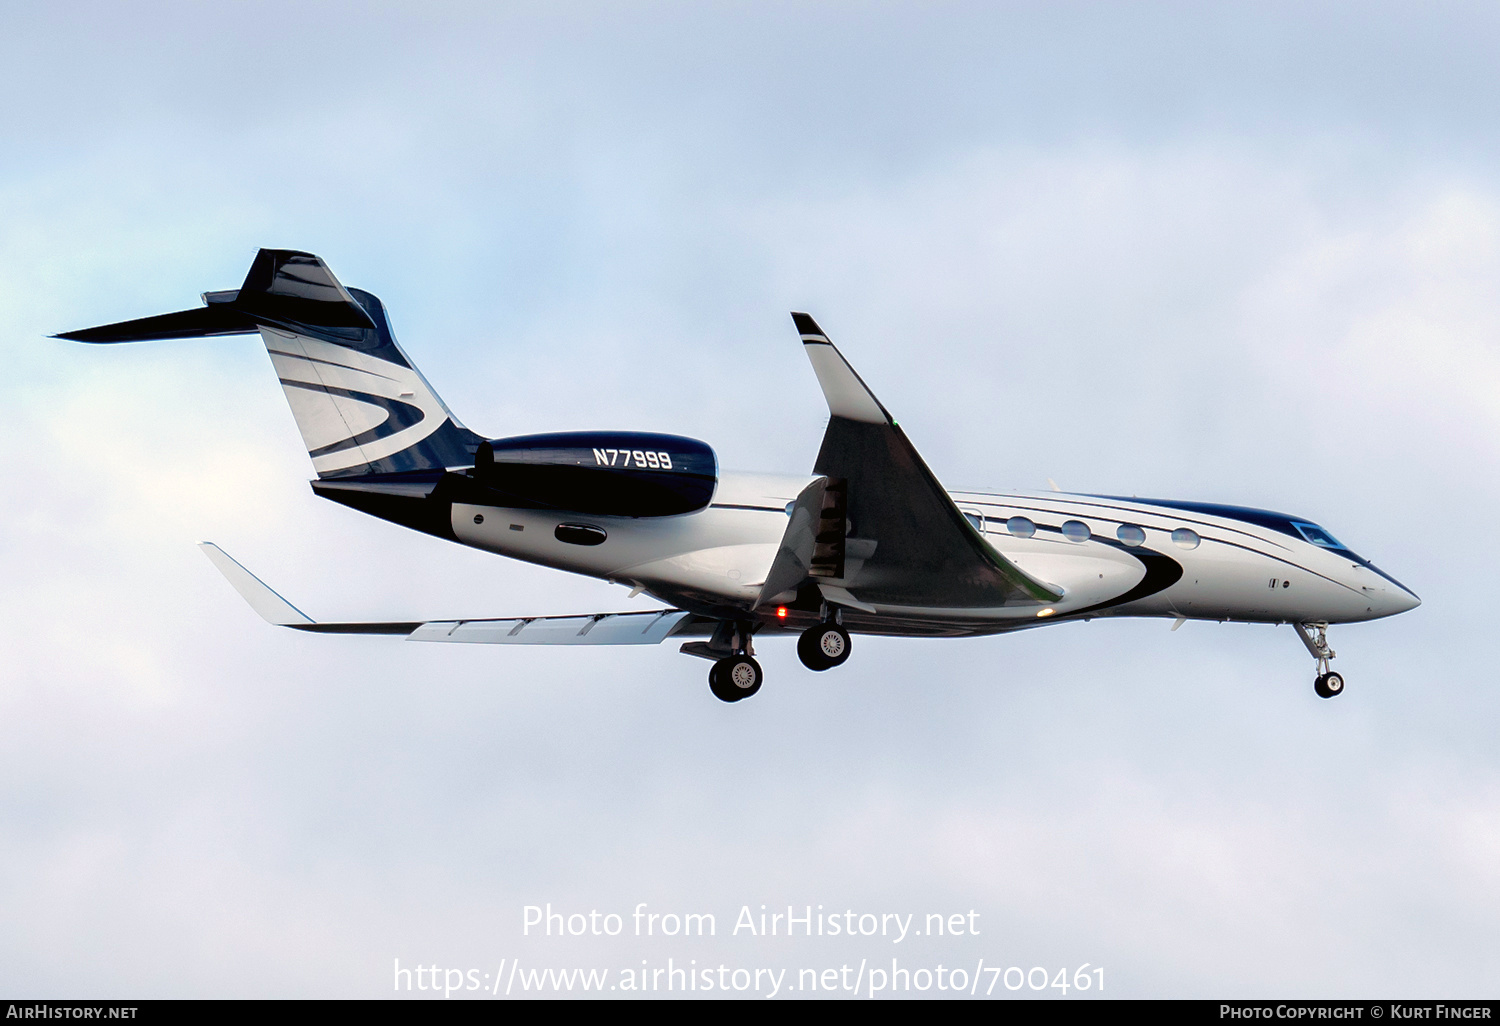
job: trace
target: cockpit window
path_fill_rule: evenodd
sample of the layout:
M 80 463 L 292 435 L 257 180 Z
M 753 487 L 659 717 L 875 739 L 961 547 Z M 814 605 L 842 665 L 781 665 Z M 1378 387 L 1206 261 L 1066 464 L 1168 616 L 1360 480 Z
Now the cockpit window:
M 1343 545 L 1323 528 L 1310 523 L 1293 521 L 1293 525 L 1306 541 L 1318 546 L 1333 549 L 1345 549 Z

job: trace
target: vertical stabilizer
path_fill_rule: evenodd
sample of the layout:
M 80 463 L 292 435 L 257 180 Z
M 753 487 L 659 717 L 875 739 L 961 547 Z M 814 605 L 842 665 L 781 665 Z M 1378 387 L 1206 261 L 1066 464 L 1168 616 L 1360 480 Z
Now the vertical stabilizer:
M 371 293 L 343 287 L 319 258 L 301 252 L 262 250 L 236 297 L 237 308 L 262 313 L 259 329 L 319 478 L 398 473 L 471 465 L 478 438 L 463 428 L 395 341 L 383 303 Z

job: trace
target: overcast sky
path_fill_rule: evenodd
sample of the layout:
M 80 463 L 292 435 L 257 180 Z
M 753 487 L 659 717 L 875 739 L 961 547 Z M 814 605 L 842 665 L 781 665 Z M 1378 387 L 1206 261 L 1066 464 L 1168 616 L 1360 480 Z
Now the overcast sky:
M 0 992 L 31 996 L 388 996 L 394 961 L 451 968 L 700 966 L 818 968 L 858 964 L 1105 967 L 1106 996 L 1494 996 L 1500 955 L 1500 782 L 1492 614 L 1498 545 L 1483 516 L 1500 500 L 1500 13 L 1490 4 L 88 4 L 0 4 L 0 393 L 7 411 L 0 510 Z M 1312 663 L 1289 627 L 1095 621 L 964 642 L 858 638 L 843 669 L 811 675 L 786 643 L 760 646 L 768 682 L 755 700 L 727 707 L 708 694 L 705 662 L 661 649 L 511 650 L 302 635 L 264 626 L 194 548 L 212 539 L 316 617 L 405 619 L 649 608 L 622 589 L 466 550 L 316 499 L 309 462 L 259 340 L 252 337 L 97 348 L 46 339 L 55 332 L 194 306 L 201 291 L 237 287 L 259 246 L 318 252 L 344 282 L 382 296 L 404 347 L 459 417 L 486 436 L 581 428 L 657 429 L 705 438 L 730 468 L 806 473 L 827 413 L 786 311 L 812 311 L 951 488 L 1040 487 L 1253 504 L 1312 518 L 1423 596 L 1414 613 L 1330 631 L 1348 693 L 1316 699 Z M 977 912 L 980 937 L 790 941 L 730 934 L 741 905 L 881 913 Z M 714 912 L 719 935 L 705 941 L 522 937 L 524 905 L 568 910 Z

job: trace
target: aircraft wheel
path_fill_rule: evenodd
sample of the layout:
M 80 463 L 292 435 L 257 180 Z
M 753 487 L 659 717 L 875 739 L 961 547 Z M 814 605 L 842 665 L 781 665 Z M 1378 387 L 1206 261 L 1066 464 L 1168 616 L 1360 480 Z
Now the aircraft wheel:
M 712 694 L 723 702 L 733 702 L 738 700 L 740 696 L 726 690 L 722 682 L 721 666 L 725 660 L 719 660 L 714 662 L 709 671 L 709 684 Z
M 805 631 L 799 636 L 796 647 L 799 658 L 808 669 L 815 671 L 822 671 L 831 668 L 831 664 L 827 662 L 817 644 L 817 638 L 818 628 L 814 627 Z
M 1334 672 L 1318 675 L 1315 681 L 1315 691 L 1319 697 L 1327 699 L 1341 694 L 1344 688 L 1344 681 L 1340 674 Z
M 712 693 L 721 700 L 727 702 L 736 702 L 754 695 L 760 688 L 763 681 L 763 672 L 757 661 L 750 657 L 741 655 L 718 660 L 710 671 L 709 680 Z
M 823 671 L 840 665 L 847 660 L 851 651 L 850 635 L 837 623 L 825 622 L 807 630 L 800 636 L 797 647 L 800 660 L 811 670 Z

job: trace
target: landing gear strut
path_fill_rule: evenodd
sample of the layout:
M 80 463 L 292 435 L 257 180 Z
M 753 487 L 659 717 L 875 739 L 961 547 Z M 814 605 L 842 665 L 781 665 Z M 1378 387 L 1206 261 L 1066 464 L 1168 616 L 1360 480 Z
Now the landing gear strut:
M 1326 635 L 1327 623 L 1317 624 L 1293 624 L 1299 636 L 1317 663 L 1317 675 L 1314 682 L 1314 690 L 1318 696 L 1325 699 L 1335 697 L 1344 691 L 1344 681 L 1341 675 L 1330 670 L 1330 661 L 1337 655 L 1328 645 Z
M 736 702 L 752 696 L 761 688 L 764 676 L 761 666 L 753 657 L 753 648 L 748 627 L 740 626 L 735 631 L 733 644 L 736 654 L 717 660 L 709 671 L 709 687 L 714 696 L 725 702 Z

